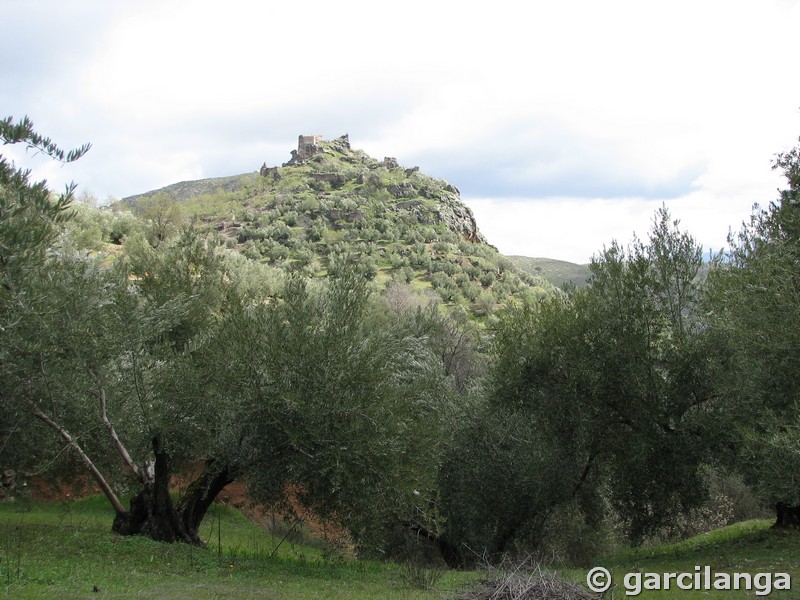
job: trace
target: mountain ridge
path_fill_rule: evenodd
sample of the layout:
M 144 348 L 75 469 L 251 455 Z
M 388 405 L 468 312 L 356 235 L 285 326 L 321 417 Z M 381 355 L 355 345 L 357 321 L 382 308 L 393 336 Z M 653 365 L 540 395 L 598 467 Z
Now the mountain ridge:
M 186 180 L 174 183 L 155 189 L 121 198 L 123 202 L 135 205 L 139 199 L 151 197 L 161 193 L 168 193 L 176 202 L 181 202 L 196 196 L 215 192 L 220 189 L 225 191 L 234 192 L 241 189 L 243 181 L 251 180 L 255 181 L 260 173 L 256 171 L 236 175 Z
M 543 257 L 531 257 L 515 255 L 507 256 L 517 268 L 532 275 L 542 276 L 555 286 L 559 287 L 565 284 L 572 284 L 579 288 L 587 285 L 591 272 L 588 264 L 580 264 L 562 260 Z

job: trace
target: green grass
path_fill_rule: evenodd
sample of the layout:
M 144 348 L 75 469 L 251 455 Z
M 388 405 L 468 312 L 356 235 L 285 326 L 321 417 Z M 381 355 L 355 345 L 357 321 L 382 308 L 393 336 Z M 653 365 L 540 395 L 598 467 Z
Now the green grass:
M 189 598 L 360 599 L 387 598 L 410 599 L 440 598 L 475 575 L 445 571 L 434 592 L 414 589 L 405 578 L 402 567 L 396 564 L 339 558 L 324 561 L 321 549 L 286 539 L 274 553 L 282 536 L 272 535 L 234 511 L 223 507 L 213 507 L 200 533 L 208 543 L 206 550 L 182 544 L 163 544 L 137 536 L 123 537 L 109 532 L 113 514 L 102 497 L 58 504 L 0 504 L 0 598 Z
M 594 561 L 594 565 L 606 567 L 611 571 L 615 585 L 614 592 L 616 598 L 635 597 L 627 594 L 624 580 L 626 573 L 695 573 L 695 566 L 710 566 L 713 573 L 787 573 L 791 575 L 793 589 L 800 587 L 800 532 L 793 530 L 774 530 L 770 528 L 771 521 L 755 520 L 735 524 L 673 544 L 625 551 L 610 557 Z M 715 598 L 726 600 L 755 597 L 755 588 L 749 592 L 742 590 L 718 591 L 713 589 L 709 590 L 687 591 L 676 589 L 674 582 L 670 590 L 653 591 L 643 590 L 636 598 L 647 600 L 651 598 L 689 600 Z M 768 598 L 798 598 L 798 592 L 775 590 Z M 587 570 L 571 570 L 566 573 L 578 581 L 585 582 Z
M 268 598 L 292 600 L 319 599 L 446 599 L 480 573 L 444 571 L 434 590 L 424 591 L 411 586 L 402 565 L 345 558 L 325 559 L 323 546 L 303 534 L 290 536 L 255 525 L 237 512 L 223 506 L 213 506 L 200 533 L 209 546 L 205 550 L 183 544 L 161 544 L 142 537 L 122 537 L 109 532 L 113 514 L 102 496 L 57 504 L 0 503 L 0 598 Z M 627 598 L 624 578 L 626 573 L 694 572 L 696 566 L 710 566 L 713 572 L 790 573 L 793 583 L 800 580 L 800 531 L 771 530 L 768 521 L 746 521 L 674 544 L 629 550 L 593 562 L 610 570 L 615 577 L 614 598 Z M 685 591 L 675 589 L 667 591 L 642 591 L 636 599 L 735 599 L 755 597 L 753 591 Z M 563 575 L 584 583 L 588 569 L 561 569 Z M 773 591 L 769 598 L 799 598 L 796 592 Z

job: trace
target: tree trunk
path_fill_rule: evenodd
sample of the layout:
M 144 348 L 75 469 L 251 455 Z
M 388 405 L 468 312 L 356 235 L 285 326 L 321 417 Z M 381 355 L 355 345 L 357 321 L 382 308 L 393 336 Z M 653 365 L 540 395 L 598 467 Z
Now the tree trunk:
M 234 481 L 228 466 L 220 467 L 215 465 L 213 460 L 207 460 L 203 473 L 187 488 L 186 492 L 179 501 L 177 507 L 182 522 L 187 531 L 197 532 L 205 514 L 217 495 L 230 483 Z
M 171 472 L 170 460 L 160 435 L 153 436 L 152 443 L 155 459 L 154 471 L 152 479 L 147 468 L 141 469 L 134 463 L 107 417 L 105 391 L 101 388 L 98 394 L 101 405 L 101 418 L 111 436 L 114 445 L 121 455 L 126 464 L 143 484 L 142 490 L 131 499 L 130 510 L 126 510 L 107 481 L 81 446 L 69 432 L 43 412 L 31 401 L 31 407 L 35 416 L 57 432 L 80 457 L 116 511 L 111 531 L 124 535 L 145 535 L 155 540 L 169 542 L 181 541 L 197 545 L 204 545 L 198 534 L 198 529 L 207 510 L 217 495 L 225 486 L 233 481 L 231 468 L 215 466 L 213 459 L 208 461 L 201 476 L 191 484 L 176 507 L 173 503 L 169 491 Z
M 778 502 L 776 505 L 776 521 L 772 527 L 775 528 L 795 528 L 800 527 L 800 506 L 790 506 L 782 502 Z
M 227 468 L 217 468 L 213 466 L 213 461 L 209 461 L 200 477 L 192 483 L 176 507 L 169 493 L 169 483 L 171 475 L 171 469 L 168 455 L 164 449 L 160 437 L 153 437 L 153 446 L 155 457 L 155 474 L 152 481 L 146 483 L 141 491 L 131 499 L 131 511 L 116 514 L 111 531 L 124 535 L 143 535 L 158 541 L 171 542 L 184 542 L 200 546 L 204 545 L 197 532 L 204 515 L 216 496 L 232 479 Z
M 423 536 L 435 544 L 442 558 L 450 569 L 459 569 L 465 566 L 465 561 L 461 551 L 443 535 L 431 531 L 416 521 L 408 521 L 403 523 L 412 530 L 417 535 Z

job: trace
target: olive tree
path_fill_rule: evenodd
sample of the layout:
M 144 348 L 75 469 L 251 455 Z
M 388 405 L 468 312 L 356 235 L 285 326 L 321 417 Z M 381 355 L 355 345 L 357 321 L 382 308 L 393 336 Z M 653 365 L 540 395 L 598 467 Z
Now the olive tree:
M 58 235 L 61 225 L 70 217 L 75 184 L 69 184 L 61 195 L 55 195 L 48 189 L 46 181 L 31 182 L 31 170 L 20 168 L 0 154 L 0 309 L 4 312 L 0 324 L 0 333 L 15 323 L 30 306 L 29 297 L 24 288 L 27 275 L 41 264 L 45 251 Z M 69 151 L 62 150 L 51 140 L 36 132 L 32 122 L 27 116 L 15 123 L 11 116 L 0 120 L 0 141 L 5 145 L 19 144 L 62 163 L 74 162 L 90 149 L 89 143 Z
M 202 395 L 196 395 L 194 355 L 217 325 L 225 294 L 224 265 L 202 241 L 189 233 L 171 248 L 163 249 L 146 258 L 120 257 L 111 268 L 101 259 L 71 253 L 65 248 L 54 247 L 39 271 L 28 278 L 28 287 L 40 300 L 35 311 L 4 338 L 3 396 L 19 423 L 26 414 L 44 424 L 50 435 L 31 424 L 20 425 L 20 435 L 58 451 L 63 447 L 79 459 L 116 510 L 114 530 L 123 533 L 144 533 L 156 539 L 200 542 L 195 530 L 199 522 L 181 521 L 168 493 L 173 459 L 193 456 L 204 441 L 214 414 Z M 121 499 L 117 484 L 124 481 L 139 490 L 129 509 Z
M 383 549 L 389 530 L 411 513 L 421 513 L 433 487 L 438 449 L 452 387 L 440 360 L 410 321 L 387 320 L 379 304 L 371 302 L 367 281 L 353 269 L 345 268 L 320 288 L 295 275 L 289 279 L 282 297 L 240 308 L 218 340 L 220 351 L 209 358 L 214 361 L 237 355 L 237 362 L 207 369 L 224 374 L 211 384 L 229 397 L 239 418 L 227 450 L 237 447 L 238 462 L 255 497 L 271 503 L 283 499 L 288 489 L 297 491 L 300 503 L 323 517 L 333 518 L 349 531 L 362 550 L 372 553 Z
M 720 338 L 719 364 L 724 368 L 724 376 L 718 379 L 720 394 L 724 396 L 724 418 L 730 425 L 727 457 L 734 467 L 740 470 L 776 508 L 776 526 L 800 525 L 800 488 L 793 468 L 800 453 L 800 440 L 797 435 L 800 394 L 800 294 L 800 151 L 798 147 L 778 155 L 773 167 L 782 171 L 788 181 L 788 188 L 780 191 L 780 197 L 764 209 L 756 208 L 748 224 L 744 225 L 738 235 L 730 236 L 728 251 L 718 257 L 709 278 L 708 307 L 712 326 Z
M 235 478 L 246 479 L 255 498 L 276 503 L 294 490 L 302 503 L 324 517 L 336 518 L 365 549 L 380 549 L 385 526 L 414 510 L 421 491 L 430 490 L 436 452 L 429 452 L 440 435 L 440 405 L 450 389 L 440 361 L 411 327 L 393 326 L 376 316 L 365 279 L 349 268 L 315 288 L 296 275 L 283 285 L 266 288 L 251 278 L 263 276 L 190 229 L 153 249 L 142 237 L 129 239 L 125 251 L 110 267 L 104 260 L 55 249 L 33 283 L 43 296 L 42 311 L 19 325 L 7 340 L 9 351 L 3 363 L 3 393 L 21 427 L 22 436 L 56 452 L 66 449 L 80 460 L 115 509 L 114 532 L 140 534 L 164 541 L 201 542 L 196 530 L 215 495 Z M 172 474 L 200 460 L 204 468 L 177 503 L 170 497 Z M 129 506 L 122 498 L 125 488 L 134 492 Z
M 464 422 L 441 476 L 449 541 L 467 558 L 467 551 L 492 554 L 536 548 L 553 513 L 568 504 L 576 507 L 581 519 L 594 526 L 603 521 L 605 508 L 612 507 L 624 520 L 629 536 L 635 541 L 703 498 L 699 467 L 707 457 L 710 421 L 704 409 L 715 399 L 704 360 L 705 340 L 698 313 L 698 274 L 702 253 L 691 237 L 679 230 L 664 208 L 657 213 L 647 244 L 636 241 L 626 253 L 616 242 L 592 260 L 590 286 L 527 301 L 502 313 L 494 331 L 494 359 L 489 378 L 488 399 Z

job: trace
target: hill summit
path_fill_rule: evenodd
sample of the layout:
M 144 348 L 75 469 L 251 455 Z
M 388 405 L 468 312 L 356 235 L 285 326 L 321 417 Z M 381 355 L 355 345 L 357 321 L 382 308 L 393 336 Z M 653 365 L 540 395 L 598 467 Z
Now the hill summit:
M 255 260 L 288 270 L 302 270 L 310 276 L 324 276 L 337 260 L 356 262 L 364 275 L 384 287 L 392 282 L 406 283 L 416 292 L 434 291 L 447 304 L 460 304 L 478 316 L 490 313 L 495 305 L 514 295 L 542 292 L 552 287 L 543 279 L 517 271 L 510 260 L 500 255 L 481 233 L 471 210 L 461 200 L 457 187 L 421 173 L 419 167 L 403 168 L 394 156 L 378 160 L 352 147 L 347 134 L 326 142 L 321 135 L 300 135 L 289 160 L 280 166 L 262 165 L 259 171 L 237 176 L 178 183 L 123 200 L 141 213 L 149 206 L 179 208 L 181 214 L 213 232 L 220 243 Z
M 421 223 L 442 223 L 469 242 L 488 243 L 479 231 L 472 211 L 461 202 L 459 189 L 446 183 L 442 186 L 430 186 L 434 180 L 419 173 L 419 166 L 403 170 L 395 157 L 386 157 L 380 162 L 359 151 L 352 151 L 348 134 L 344 135 L 326 143 L 321 135 L 299 135 L 298 149 L 291 152 L 291 159 L 283 167 L 310 165 L 312 179 L 319 182 L 328 182 L 333 189 L 344 187 L 350 177 L 359 185 L 370 183 L 374 186 L 385 182 L 385 190 L 396 200 L 395 209 L 399 211 L 408 210 L 417 214 Z M 277 167 L 268 168 L 265 162 L 260 171 L 261 176 L 281 176 Z M 390 176 L 380 182 L 381 175 L 377 171 L 382 168 L 390 172 L 398 171 L 395 177 Z M 342 169 L 334 166 L 337 160 L 356 168 Z M 368 182 L 366 174 L 371 172 L 378 173 L 378 179 Z M 425 204 L 426 199 L 435 202 Z

